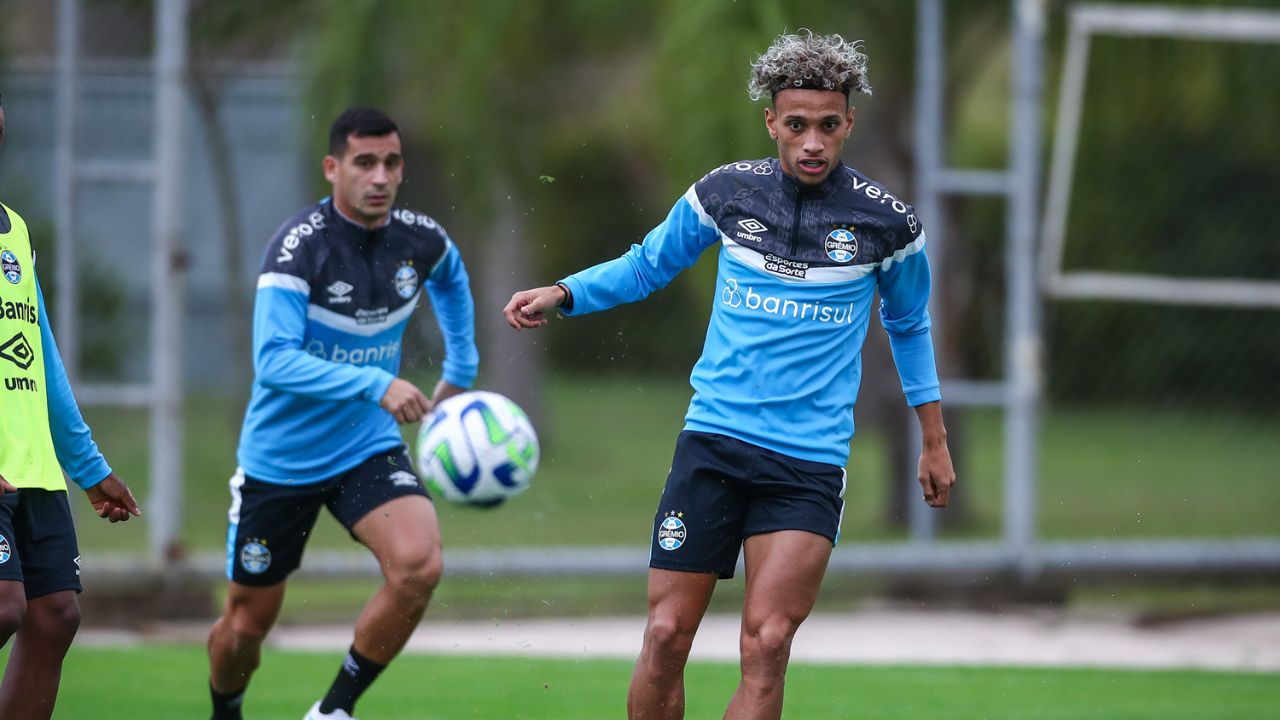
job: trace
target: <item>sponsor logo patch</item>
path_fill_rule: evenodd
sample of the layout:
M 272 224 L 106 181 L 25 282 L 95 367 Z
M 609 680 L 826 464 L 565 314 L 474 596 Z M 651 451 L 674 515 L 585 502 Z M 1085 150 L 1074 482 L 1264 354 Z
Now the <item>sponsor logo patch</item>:
M 0 345 L 0 359 L 11 362 L 23 370 L 28 369 L 35 360 L 34 351 L 23 334 L 19 332 Z
M 11 547 L 8 539 L 4 536 L 0 534 L 0 565 L 5 563 L 11 558 Z
M 770 229 L 760 221 L 754 218 L 748 218 L 739 221 L 738 226 L 743 229 L 736 232 L 736 238 L 756 243 L 764 242 L 764 238 L 759 234 L 766 232 Z
M 307 342 L 303 349 L 309 354 L 320 359 L 355 365 L 365 365 L 385 362 L 395 358 L 400 351 L 401 345 L 400 341 L 394 340 L 374 346 L 349 348 L 337 343 L 327 347 L 323 341 L 313 338 Z
M 350 294 L 354 288 L 351 284 L 338 280 L 328 286 L 326 289 L 329 294 L 328 302 L 331 304 L 344 304 L 352 302 Z
M 398 470 L 390 475 L 389 478 L 394 486 L 401 487 L 415 487 L 419 485 L 417 477 L 411 473 L 403 470 Z
M 819 301 L 800 301 L 772 295 L 766 295 L 756 291 L 752 285 L 741 285 L 736 278 L 726 278 L 720 297 L 722 304 L 730 308 L 762 313 L 789 319 L 824 323 L 845 324 L 853 324 L 854 316 L 852 303 L 829 304 Z

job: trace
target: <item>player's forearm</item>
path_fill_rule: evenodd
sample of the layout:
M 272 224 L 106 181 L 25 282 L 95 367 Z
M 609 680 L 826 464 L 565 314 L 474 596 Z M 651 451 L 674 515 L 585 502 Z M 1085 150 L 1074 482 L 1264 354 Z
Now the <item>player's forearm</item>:
M 931 450 L 941 448 L 946 446 L 947 435 L 943 420 L 940 401 L 934 401 L 915 406 L 915 410 L 920 424 L 923 445 L 925 450 Z
M 604 310 L 619 305 L 641 300 L 670 283 L 675 276 L 695 263 L 702 252 L 716 241 L 716 231 L 703 224 L 686 194 L 674 206 L 666 219 L 649 233 L 641 244 L 633 245 L 630 250 L 619 258 L 597 265 L 562 279 L 572 296 L 572 306 L 561 308 L 566 315 L 578 315 Z
M 930 336 L 927 330 L 914 334 L 889 334 L 890 347 L 899 376 L 903 392 L 909 406 L 915 407 L 941 399 L 940 388 L 936 367 L 934 350 Z
M 462 276 L 447 284 L 429 284 L 428 288 L 437 321 L 444 341 L 445 355 L 443 366 L 443 379 L 450 384 L 464 388 L 470 387 L 478 373 L 479 355 L 475 340 L 475 321 L 474 304 L 464 270 Z

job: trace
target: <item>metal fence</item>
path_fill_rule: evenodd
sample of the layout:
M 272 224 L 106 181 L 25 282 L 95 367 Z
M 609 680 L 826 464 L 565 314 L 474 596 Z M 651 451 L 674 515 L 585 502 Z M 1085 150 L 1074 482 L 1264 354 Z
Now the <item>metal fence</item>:
M 1280 538 L 1231 531 L 1230 517 L 1206 523 L 1203 538 L 1170 540 L 1164 531 L 1195 516 L 1195 498 L 1188 494 L 1186 516 L 1142 519 L 1142 494 L 1162 489 L 1162 457 L 1187 458 L 1183 445 L 1197 437 L 1237 439 L 1238 445 L 1209 444 L 1198 455 L 1206 493 L 1228 486 L 1240 472 L 1255 475 L 1245 483 L 1275 481 L 1273 442 L 1265 428 L 1274 428 L 1275 376 L 1276 339 L 1274 239 L 1280 227 L 1271 185 L 1207 180 L 1201 164 L 1164 165 L 1180 148 L 1158 150 L 1090 129 L 1097 126 L 1141 128 L 1143 113 L 1201 123 L 1172 97 L 1148 97 L 1158 108 L 1089 95 L 1090 49 L 1108 52 L 1107 72 L 1144 73 L 1197 62 L 1196 52 L 1206 51 L 1261 88 L 1274 87 L 1277 12 L 1067 6 L 1066 36 L 1043 226 L 1040 217 L 1044 108 L 1056 69 L 1054 15 L 1043 0 L 1011 0 L 1007 167 L 952 168 L 947 144 L 946 19 L 957 3 L 917 0 L 916 205 L 923 218 L 995 216 L 1004 235 L 996 244 L 998 288 L 980 298 L 1002 303 L 987 360 L 1000 370 L 983 377 L 944 377 L 945 404 L 975 424 L 995 424 L 999 447 L 976 450 L 998 482 L 974 491 L 982 505 L 999 508 L 999 536 L 960 540 L 939 529 L 924 505 L 910 503 L 909 539 L 895 544 L 844 544 L 833 554 L 832 569 L 886 575 L 1003 574 L 1024 579 L 1095 572 L 1275 571 L 1280 568 Z M 456 573 L 630 574 L 643 565 L 645 548 L 552 548 L 451 550 L 450 571 Z M 1185 188 L 1208 204 L 1217 202 L 1210 190 L 1228 183 L 1233 199 L 1219 221 L 1189 238 L 1170 233 L 1162 218 L 1132 217 L 1108 200 L 1156 180 Z M 96 567 L 122 573 L 168 564 L 211 576 L 223 564 L 220 553 L 197 554 L 180 562 L 169 554 L 182 523 L 181 495 L 152 496 L 153 515 L 171 518 L 153 531 L 148 558 L 121 553 L 98 557 Z M 176 67 L 158 62 L 156 75 L 135 74 L 131 88 L 151 83 L 157 128 L 156 160 L 140 174 L 149 180 L 183 174 L 163 158 L 191 114 L 175 111 Z M 154 454 L 173 444 L 174 405 L 159 386 L 173 389 L 178 369 L 156 354 L 135 396 L 154 408 Z M 150 200 L 160 251 L 150 268 L 152 282 L 173 292 L 182 273 L 172 257 L 176 218 L 160 208 L 176 201 L 162 195 Z M 305 571 L 316 574 L 377 572 L 366 554 L 311 553 Z M 279 199 L 280 188 L 304 188 L 294 165 L 272 182 L 274 204 L 256 209 L 254 237 L 265 238 L 283 203 L 292 208 L 302 198 Z M 182 2 L 159 1 L 158 48 L 173 62 Z M 969 240 L 956 223 L 934 222 L 928 231 L 935 264 Z M 1099 250 L 1094 242 L 1159 247 L 1164 239 L 1177 248 L 1150 265 Z M 1071 512 L 1057 513 L 1051 525 L 1041 523 L 1045 503 L 1076 503 L 1080 527 L 1108 528 L 1085 540 L 1070 529 Z M 53 85 L 63 106 L 77 96 L 70 55 Z M 181 335 L 163 331 L 175 318 L 156 317 L 149 341 L 157 354 Z M 75 128 L 59 132 L 59 167 L 71 178 Z M 1132 175 L 1090 165 L 1096 158 L 1129 158 Z M 272 80 L 272 102 L 295 102 L 282 75 Z M 172 457 L 153 462 L 151 478 L 178 477 Z M 1210 142 L 1221 145 L 1273 135 L 1267 127 Z M 85 69 L 80 91 L 89 94 L 107 80 Z M 1220 45 L 1248 39 L 1254 54 L 1235 55 Z M 1239 513 L 1272 513 L 1280 508 L 1252 507 L 1242 491 Z M 1256 260 L 1240 268 L 1240 247 L 1251 242 Z M 58 315 L 59 332 L 81 325 L 74 315 Z M 1120 452 L 1072 452 L 1080 441 Z M 89 388 L 86 399 L 120 400 L 106 390 Z M 1273 144 L 1242 149 L 1242 156 L 1276 151 Z M 60 313 L 74 313 L 74 296 L 60 298 Z M 1195 341 L 1205 327 L 1212 327 L 1212 341 Z M 1205 305 L 1232 305 L 1230 310 L 1187 309 Z M 1239 202 L 1248 206 L 1248 219 L 1240 222 Z M 1098 235 L 1099 225 L 1114 229 L 1114 236 Z M 1097 268 L 1099 258 L 1119 265 Z M 78 204 L 57 203 L 67 213 Z M 62 0 L 61 13 L 77 4 Z M 939 320 L 957 313 L 934 311 Z M 278 108 L 273 121 L 290 116 Z

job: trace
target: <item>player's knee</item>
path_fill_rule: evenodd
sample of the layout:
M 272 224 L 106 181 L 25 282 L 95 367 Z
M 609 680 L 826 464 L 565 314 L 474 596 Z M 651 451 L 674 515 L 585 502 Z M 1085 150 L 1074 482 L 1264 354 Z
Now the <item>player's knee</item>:
M 253 645 L 260 644 L 266 637 L 270 631 L 273 623 L 271 617 L 264 617 L 262 613 L 256 612 L 245 606 L 230 608 L 226 619 L 226 626 L 229 630 L 236 645 Z
M 11 597 L 0 595 L 0 646 L 4 645 L 16 633 L 23 623 L 27 608 L 27 604 L 25 598 L 20 592 Z
M 696 629 L 687 625 L 674 616 L 655 614 L 650 618 L 645 631 L 645 643 L 662 657 L 675 660 L 687 657 L 692 645 Z
M 39 633 L 42 642 L 50 647 L 65 649 L 69 647 L 77 632 L 81 621 L 81 611 L 74 593 L 59 593 L 41 598 L 36 602 L 29 605 L 25 622 L 28 628 Z
M 773 615 L 757 623 L 749 623 L 744 627 L 741 645 L 744 663 L 767 668 L 785 665 L 799 622 L 784 615 Z
M 388 562 L 384 573 L 387 584 L 397 596 L 408 602 L 426 602 L 440 582 L 443 570 L 443 561 L 439 552 L 420 551 L 402 555 Z

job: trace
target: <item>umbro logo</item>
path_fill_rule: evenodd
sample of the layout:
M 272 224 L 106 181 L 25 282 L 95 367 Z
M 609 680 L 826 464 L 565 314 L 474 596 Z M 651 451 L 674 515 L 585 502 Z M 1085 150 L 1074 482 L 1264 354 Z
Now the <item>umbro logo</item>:
M 35 358 L 34 350 L 20 331 L 0 346 L 0 359 L 6 360 L 13 363 L 21 369 L 26 370 L 31 366 Z
M 754 218 L 749 218 L 738 221 L 738 226 L 743 229 L 736 232 L 736 237 L 741 240 L 746 240 L 755 243 L 760 243 L 765 240 L 758 234 L 766 232 L 770 229 L 760 221 Z
M 418 486 L 419 482 L 416 476 L 406 471 L 400 470 L 389 475 L 393 485 L 399 487 L 411 487 Z
M 352 298 L 349 295 L 354 288 L 351 284 L 338 280 L 327 287 L 326 290 L 329 294 L 328 302 L 331 304 L 344 304 L 352 302 Z

